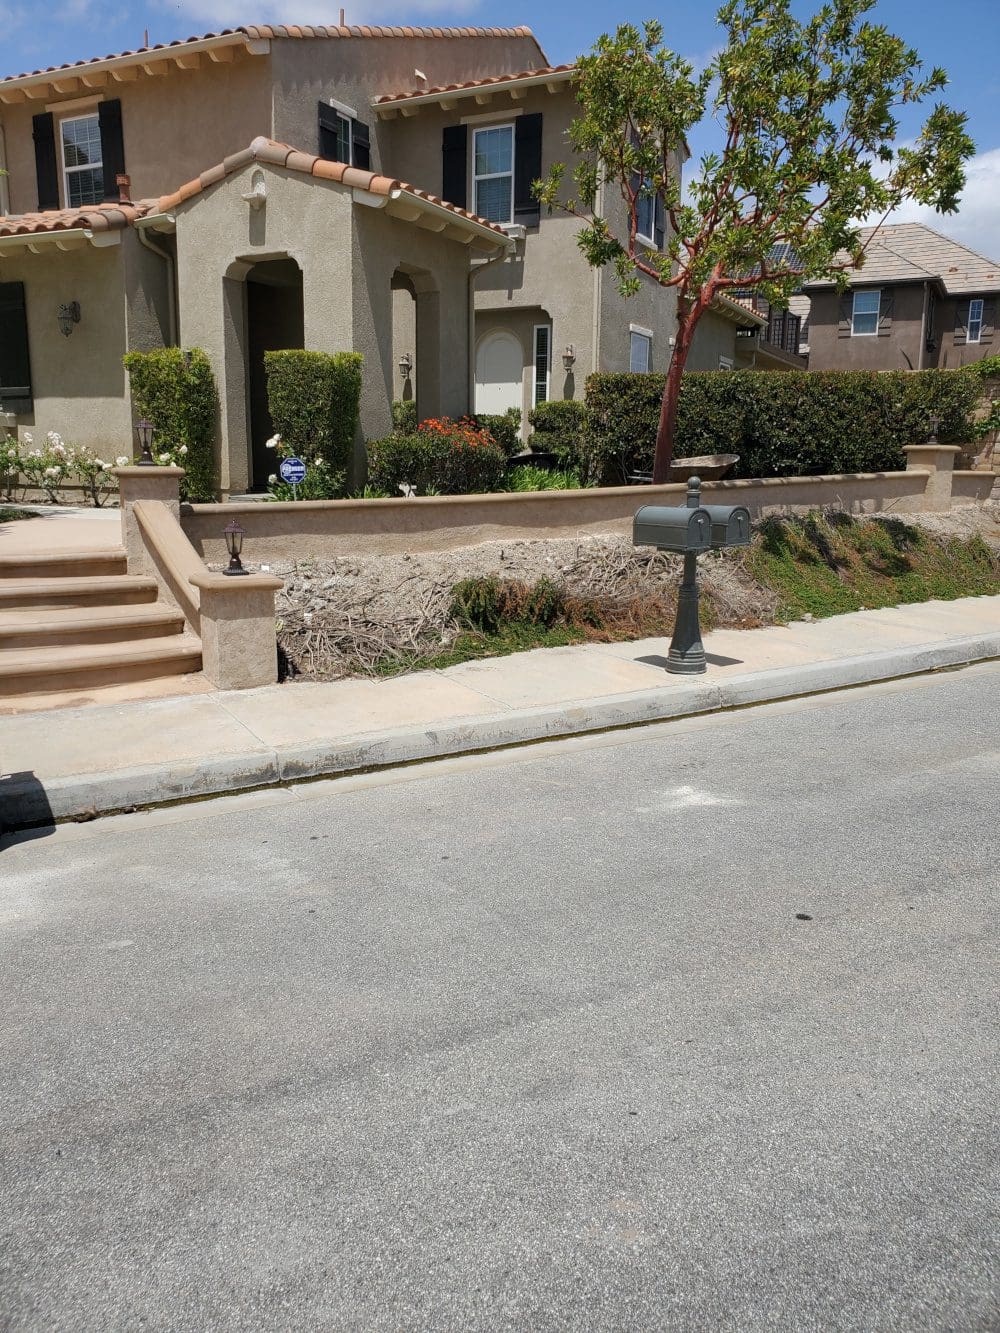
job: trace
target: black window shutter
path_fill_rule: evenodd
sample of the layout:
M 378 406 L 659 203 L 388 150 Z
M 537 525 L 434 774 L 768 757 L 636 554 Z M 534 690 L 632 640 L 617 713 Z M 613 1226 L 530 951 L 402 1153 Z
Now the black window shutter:
M 514 222 L 526 226 L 538 226 L 540 221 L 540 203 L 532 194 L 532 183 L 542 176 L 542 112 L 520 116 L 515 122 L 514 189 Z
M 968 300 L 956 302 L 956 320 L 952 343 L 956 346 L 966 345 L 967 337 L 967 327 L 970 304 Z
M 370 139 L 369 127 L 360 121 L 352 119 L 351 124 L 353 162 L 354 166 L 364 170 L 371 170 Z
M 318 106 L 319 146 L 318 156 L 324 160 L 333 161 L 340 161 L 339 140 L 339 122 L 343 119 L 336 110 L 327 104 L 320 102 Z
M 891 336 L 894 306 L 894 294 L 891 289 L 882 291 L 880 295 L 880 306 L 877 333 L 879 337 Z
M 654 236 L 655 246 L 658 251 L 663 249 L 665 237 L 665 206 L 661 196 L 657 195 L 655 199 L 654 212 Z
M 120 99 L 112 99 L 99 103 L 98 113 L 102 155 L 103 173 L 103 192 L 104 200 L 117 202 L 120 198 L 117 176 L 125 173 L 125 162 L 121 107 Z
M 984 300 L 983 309 L 980 342 L 984 344 L 992 343 L 996 324 L 996 300 Z
M 20 282 L 0 283 L 0 406 L 1 410 L 24 413 L 32 410 L 32 395 L 24 287 Z
M 853 323 L 853 292 L 849 291 L 840 295 L 838 307 L 838 337 L 852 337 Z
M 467 152 L 468 138 L 467 125 L 454 125 L 444 127 L 442 141 L 442 197 L 445 201 L 463 209 L 467 208 Z
M 42 113 L 34 116 L 32 120 L 35 153 L 38 205 L 40 211 L 57 210 L 60 206 L 54 120 L 52 113 Z

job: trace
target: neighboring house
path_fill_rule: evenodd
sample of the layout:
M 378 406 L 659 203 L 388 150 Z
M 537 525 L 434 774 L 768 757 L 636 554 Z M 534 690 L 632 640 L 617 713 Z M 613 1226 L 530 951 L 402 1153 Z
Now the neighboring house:
M 993 354 L 1000 281 L 1000 263 L 986 258 L 919 223 L 884 225 L 871 240 L 863 267 L 849 274 L 850 288 L 841 295 L 832 283 L 806 283 L 802 290 L 809 300 L 807 345 L 810 370 L 955 368 Z M 865 229 L 861 239 L 872 237 L 873 229 Z
M 572 67 L 551 68 L 528 28 L 249 27 L 0 80 L 0 241 L 0 409 L 16 412 L 20 425 L 114 453 L 124 451 L 133 421 L 122 353 L 168 345 L 203 346 L 212 360 L 220 397 L 221 481 L 225 493 L 264 487 L 273 459 L 263 447 L 269 432 L 262 354 L 269 348 L 356 349 L 365 355 L 360 427 L 368 438 L 388 431 L 392 399 L 415 395 L 420 417 L 530 406 L 547 398 L 582 396 L 584 379 L 594 370 L 665 369 L 675 326 L 675 294 L 644 278 L 638 296 L 624 302 L 611 275 L 591 270 L 576 245 L 576 219 L 541 215 L 530 183 L 569 154 L 566 130 L 576 110 Z M 731 344 L 740 325 L 760 326 L 760 317 L 727 301 L 720 314 Z M 646 221 L 651 246 L 664 244 L 662 211 L 650 204 Z

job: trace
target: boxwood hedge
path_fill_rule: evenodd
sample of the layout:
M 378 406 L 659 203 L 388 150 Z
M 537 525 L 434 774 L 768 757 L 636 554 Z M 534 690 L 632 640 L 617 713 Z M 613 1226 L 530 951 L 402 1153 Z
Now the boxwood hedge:
M 297 456 L 323 457 L 331 472 L 346 474 L 352 461 L 361 389 L 362 355 L 351 352 L 328 353 L 294 349 L 267 351 L 264 356 L 269 409 L 275 431 Z
M 938 438 L 953 444 L 973 439 L 972 415 L 981 392 L 980 379 L 966 370 L 928 370 L 917 372 L 691 372 L 684 377 L 679 402 L 674 457 L 730 452 L 740 456 L 734 475 L 742 477 L 811 475 L 899 470 L 905 467 L 904 445 L 926 441 L 934 414 L 939 418 Z M 587 378 L 584 452 L 588 475 L 604 484 L 621 484 L 631 473 L 651 470 L 664 378 L 662 374 L 597 374 Z
M 129 375 L 133 407 L 138 416 L 147 418 L 155 426 L 154 451 L 174 451 L 186 445 L 184 464 L 186 472 L 181 489 L 182 497 L 197 502 L 210 502 L 216 498 L 217 486 L 215 455 L 217 400 L 214 378 L 207 355 L 200 349 L 170 347 L 144 352 L 129 352 L 122 358 Z

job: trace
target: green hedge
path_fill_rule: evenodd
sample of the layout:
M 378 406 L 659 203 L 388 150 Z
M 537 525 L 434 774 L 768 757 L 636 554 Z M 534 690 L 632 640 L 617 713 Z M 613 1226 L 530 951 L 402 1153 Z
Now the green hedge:
M 476 414 L 472 419 L 480 430 L 487 430 L 508 458 L 522 451 L 522 443 L 520 438 L 521 410 L 517 408 L 509 408 L 504 414 Z
M 554 453 L 565 467 L 578 467 L 582 461 L 582 447 L 586 418 L 586 405 L 581 400 L 550 400 L 534 407 L 529 414 L 529 421 L 535 430 L 530 443 L 534 450 Z
M 475 441 L 462 437 L 460 430 L 449 434 L 421 430 L 407 435 L 392 435 L 382 440 L 368 442 L 368 485 L 397 497 L 402 485 L 413 486 L 418 495 L 480 493 L 502 489 L 508 459 L 501 448 L 488 436 Z
M 810 475 L 901 470 L 906 466 L 902 446 L 927 440 L 932 414 L 940 416 L 939 438 L 944 442 L 964 442 L 972 438 L 972 414 L 981 389 L 978 377 L 965 370 L 929 370 L 918 372 L 689 372 L 682 380 L 674 457 L 729 452 L 740 455 L 735 475 L 742 477 Z M 620 484 L 631 472 L 651 470 L 664 378 L 663 374 L 599 374 L 589 376 L 586 386 L 587 421 L 584 451 L 588 474 L 606 484 Z
M 346 474 L 352 461 L 359 409 L 363 357 L 359 353 L 343 352 L 333 354 L 301 350 L 277 350 L 264 352 L 269 410 L 275 431 L 297 456 L 321 457 L 333 474 Z
M 153 451 L 176 451 L 183 445 L 187 451 L 183 461 L 186 472 L 182 485 L 182 497 L 200 503 L 216 499 L 215 445 L 217 412 L 217 398 L 214 379 L 208 357 L 201 349 L 184 350 L 174 347 L 144 352 L 129 352 L 122 358 L 130 378 L 132 403 L 136 413 L 152 422 L 155 428 Z
M 393 430 L 399 433 L 409 433 L 416 430 L 418 425 L 415 399 L 408 400 L 397 400 L 393 402 L 391 410 Z

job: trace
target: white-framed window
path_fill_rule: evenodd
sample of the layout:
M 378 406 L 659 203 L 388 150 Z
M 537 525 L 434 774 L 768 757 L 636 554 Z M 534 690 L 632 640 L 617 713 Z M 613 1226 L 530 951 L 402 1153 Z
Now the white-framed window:
M 630 326 L 630 371 L 636 373 L 645 373 L 651 370 L 652 336 L 652 331 Z
M 99 118 L 96 113 L 63 119 L 60 123 L 60 138 L 62 158 L 65 206 L 71 208 L 100 203 L 104 197 L 104 188 L 101 139 Z
M 535 325 L 533 332 L 534 373 L 533 384 L 533 406 L 548 401 L 549 393 L 551 358 L 551 329 L 549 325 Z
M 877 335 L 881 302 L 881 291 L 876 290 L 855 290 L 853 294 L 852 319 L 851 336 L 868 336 Z
M 514 125 L 507 124 L 475 130 L 473 151 L 474 211 L 478 216 L 495 223 L 509 223 L 513 220 L 514 158 Z
M 967 329 L 967 343 L 979 343 L 981 338 L 984 302 L 982 298 L 970 299 Z

